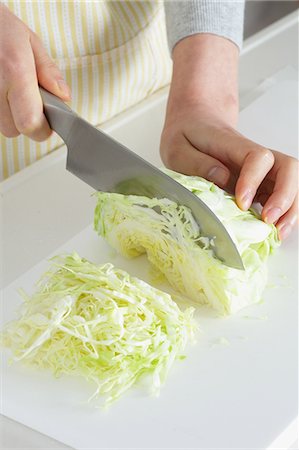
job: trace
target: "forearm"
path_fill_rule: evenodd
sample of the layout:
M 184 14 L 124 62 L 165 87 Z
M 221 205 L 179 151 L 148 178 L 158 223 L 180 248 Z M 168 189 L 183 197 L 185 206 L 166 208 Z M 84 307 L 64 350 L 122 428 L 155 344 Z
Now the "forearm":
M 198 109 L 203 108 L 206 114 L 210 110 L 220 118 L 232 126 L 236 125 L 238 113 L 238 69 L 239 51 L 236 45 L 224 38 L 210 34 L 198 34 L 182 39 L 175 47 L 173 51 L 173 72 L 168 105 L 167 116 L 169 120 L 182 110 L 182 108 L 194 107 Z
M 175 116 L 175 110 L 180 104 L 180 108 L 190 106 L 200 108 L 202 104 L 205 114 L 209 108 L 213 108 L 213 116 L 217 115 L 232 126 L 236 126 L 238 113 L 238 67 L 239 49 L 242 44 L 243 34 L 244 0 L 165 0 L 165 7 L 167 30 L 169 47 L 173 58 L 173 73 L 167 113 L 167 121 Z

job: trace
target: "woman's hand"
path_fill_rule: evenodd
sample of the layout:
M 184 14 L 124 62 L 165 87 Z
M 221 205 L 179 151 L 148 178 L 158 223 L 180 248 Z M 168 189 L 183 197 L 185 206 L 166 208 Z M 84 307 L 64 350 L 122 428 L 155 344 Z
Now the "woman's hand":
M 161 157 L 166 166 L 176 171 L 191 175 L 198 175 L 216 183 L 220 187 L 235 193 L 237 202 L 242 209 L 247 210 L 255 200 L 263 204 L 262 219 L 269 223 L 276 223 L 281 239 L 287 238 L 298 219 L 298 160 L 282 153 L 265 148 L 249 140 L 235 130 L 238 115 L 237 86 L 238 49 L 234 44 L 223 38 L 213 35 L 203 34 L 189 37 L 178 43 L 173 51 L 174 68 L 164 128 L 161 139 Z
M 7 137 L 13 137 L 23 134 L 39 142 L 45 139 L 52 133 L 43 112 L 43 107 L 38 85 L 39 84 L 64 100 L 69 100 L 70 92 L 58 68 L 48 55 L 37 35 L 34 33 L 5 6 L 0 3 L 0 131 Z

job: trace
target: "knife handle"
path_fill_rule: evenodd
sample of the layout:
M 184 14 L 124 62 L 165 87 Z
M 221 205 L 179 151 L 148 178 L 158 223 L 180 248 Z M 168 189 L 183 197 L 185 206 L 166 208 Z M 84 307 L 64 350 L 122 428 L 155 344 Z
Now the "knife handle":
M 41 87 L 39 87 L 40 92 L 43 103 L 45 115 L 48 121 L 50 126 L 55 132 L 59 134 L 66 144 L 74 121 L 77 116 L 72 109 L 56 96 Z

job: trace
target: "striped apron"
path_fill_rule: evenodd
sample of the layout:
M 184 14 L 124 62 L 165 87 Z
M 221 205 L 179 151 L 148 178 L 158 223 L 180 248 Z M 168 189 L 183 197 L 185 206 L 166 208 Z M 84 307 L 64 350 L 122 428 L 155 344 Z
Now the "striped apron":
M 80 115 L 94 125 L 99 125 L 145 98 L 155 91 L 169 83 L 171 71 L 171 63 L 167 45 L 163 5 L 163 1 L 95 1 L 55 0 L 49 1 L 19 0 L 11 1 L 2 2 L 15 14 L 39 35 L 50 55 L 58 65 L 71 89 L 72 93 L 71 107 Z M 41 143 L 35 142 L 22 135 L 15 138 L 6 138 L 0 134 L 0 180 L 6 178 L 63 145 L 60 138 L 55 134 L 46 141 Z

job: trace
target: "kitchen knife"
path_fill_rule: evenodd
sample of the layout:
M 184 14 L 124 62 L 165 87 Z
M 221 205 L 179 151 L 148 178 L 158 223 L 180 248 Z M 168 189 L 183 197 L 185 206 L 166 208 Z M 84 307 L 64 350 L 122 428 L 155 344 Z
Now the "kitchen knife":
M 234 243 L 227 230 L 209 207 L 191 192 L 167 175 L 106 134 L 91 125 L 76 114 L 60 99 L 42 88 L 40 88 L 45 114 L 52 129 L 61 136 L 67 147 L 67 169 L 95 189 L 99 191 L 112 192 L 124 194 L 145 195 L 152 198 L 167 198 L 179 204 L 190 208 L 195 219 L 201 228 L 203 235 L 213 239 L 215 255 L 226 265 L 239 269 L 244 269 L 241 257 Z

